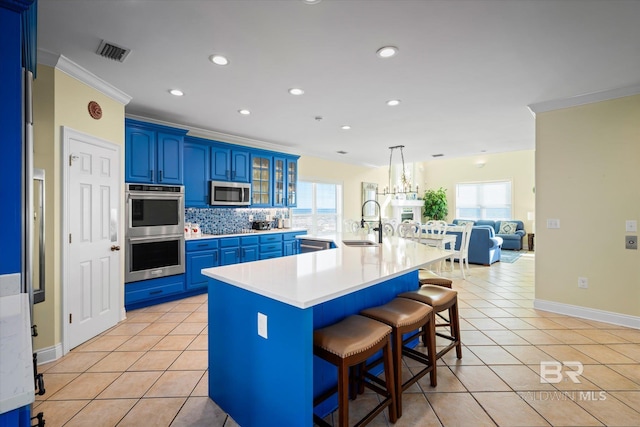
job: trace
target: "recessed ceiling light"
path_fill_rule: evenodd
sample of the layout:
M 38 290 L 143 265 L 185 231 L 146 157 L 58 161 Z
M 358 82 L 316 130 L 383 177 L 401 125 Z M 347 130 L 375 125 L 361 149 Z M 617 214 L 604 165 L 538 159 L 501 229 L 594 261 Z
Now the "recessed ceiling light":
M 177 89 L 173 89 L 169 90 L 169 93 L 175 96 L 183 96 L 184 94 L 181 90 Z
M 383 58 L 389 58 L 395 56 L 398 52 L 398 48 L 393 46 L 386 46 L 377 50 L 376 54 L 380 57 Z
M 300 95 L 304 94 L 304 90 L 299 88 L 291 88 L 287 91 L 292 95 Z
M 252 113 L 249 110 L 245 109 L 242 109 L 238 110 L 238 113 L 242 115 L 249 115 Z
M 351 128 L 352 127 L 348 125 L 345 125 L 341 126 L 341 129 L 344 130 L 350 130 Z
M 210 61 L 215 64 L 218 65 L 225 66 L 223 65 L 228 65 L 229 62 L 227 58 L 221 55 L 216 54 L 209 56 Z
M 396 99 L 394 99 L 386 102 L 386 105 L 391 106 L 395 106 L 399 105 L 401 101 Z
M 312 5 L 315 4 L 319 3 L 323 0 L 303 0 L 304 3 Z

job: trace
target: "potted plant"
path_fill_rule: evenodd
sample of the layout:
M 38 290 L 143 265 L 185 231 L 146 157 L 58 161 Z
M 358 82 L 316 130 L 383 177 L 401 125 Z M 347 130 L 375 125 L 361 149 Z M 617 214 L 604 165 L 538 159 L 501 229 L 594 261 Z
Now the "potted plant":
M 423 216 L 428 220 L 445 220 L 448 214 L 448 207 L 446 194 L 446 190 L 441 187 L 437 190 L 430 189 L 425 191 L 423 199 L 424 201 L 424 211 Z

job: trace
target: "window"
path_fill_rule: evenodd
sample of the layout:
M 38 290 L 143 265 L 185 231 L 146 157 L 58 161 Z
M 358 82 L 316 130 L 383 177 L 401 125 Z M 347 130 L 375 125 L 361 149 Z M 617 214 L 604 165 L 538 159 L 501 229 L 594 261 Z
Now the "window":
M 504 220 L 512 218 L 512 204 L 511 189 L 512 185 L 510 181 L 501 181 L 497 182 L 465 183 L 456 185 L 456 218 L 467 219 L 476 219 Z
M 302 181 L 298 181 L 298 198 L 297 207 L 292 209 L 292 226 L 298 228 L 306 228 L 310 234 L 326 234 L 335 233 L 339 231 L 338 227 L 341 222 L 342 210 L 342 186 L 337 184 L 313 182 Z

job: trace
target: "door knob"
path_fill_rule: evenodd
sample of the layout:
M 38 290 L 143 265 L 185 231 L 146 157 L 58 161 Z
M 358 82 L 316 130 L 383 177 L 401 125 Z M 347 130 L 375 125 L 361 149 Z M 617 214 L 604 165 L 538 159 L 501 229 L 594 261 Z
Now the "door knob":
M 112 250 L 110 251 L 118 251 L 120 250 L 120 246 L 116 245 L 112 245 L 110 249 Z

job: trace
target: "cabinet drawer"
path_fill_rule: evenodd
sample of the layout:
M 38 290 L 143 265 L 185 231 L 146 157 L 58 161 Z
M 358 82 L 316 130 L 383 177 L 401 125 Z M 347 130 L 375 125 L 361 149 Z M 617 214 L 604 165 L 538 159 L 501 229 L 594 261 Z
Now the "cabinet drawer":
M 218 239 L 207 239 L 203 240 L 186 241 L 186 251 L 189 252 L 203 250 L 218 249 Z
M 282 240 L 282 234 L 270 234 L 268 235 L 261 235 L 260 237 L 260 241 L 261 245 L 262 243 L 281 242 Z
M 260 260 L 283 257 L 282 256 L 282 250 L 280 249 L 279 251 L 267 252 L 261 252 L 260 255 Z
M 240 238 L 243 246 L 250 245 L 256 245 L 259 243 L 259 239 L 258 236 L 245 236 Z
M 260 252 L 263 253 L 277 251 L 282 251 L 282 243 L 280 242 L 276 242 L 278 243 L 264 244 L 260 245 Z
M 232 238 L 225 238 L 219 239 L 219 244 L 220 248 L 237 247 L 240 245 L 240 238 L 236 237 Z
M 138 282 L 127 284 L 125 286 L 125 305 L 158 298 L 168 295 L 179 293 L 184 291 L 184 275 L 177 275 L 159 279 Z

